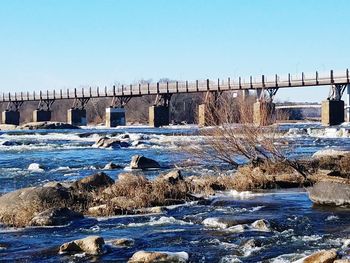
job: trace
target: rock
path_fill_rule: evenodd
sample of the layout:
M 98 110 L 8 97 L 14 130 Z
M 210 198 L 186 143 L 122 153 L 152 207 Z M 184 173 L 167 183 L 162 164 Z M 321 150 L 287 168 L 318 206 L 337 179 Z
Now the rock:
M 14 146 L 23 145 L 21 143 L 14 141 L 5 141 L 1 143 L 0 144 L 0 145 L 5 146 Z
M 123 168 L 124 167 L 118 164 L 114 164 L 113 162 L 109 162 L 109 163 L 105 165 L 103 169 L 106 170 L 110 170 Z
M 77 126 L 75 126 L 67 123 L 59 122 L 30 122 L 32 123 L 27 123 L 23 125 L 20 126 L 20 129 L 29 130 L 48 129 L 81 129 Z
M 259 219 L 261 220 L 255 220 L 257 221 L 253 222 L 251 226 L 255 229 L 259 230 L 260 231 L 270 231 L 270 226 L 269 222 L 263 219 Z
M 303 259 L 302 263 L 333 263 L 336 258 L 337 258 L 337 251 L 334 249 L 330 250 L 324 250 L 313 254 Z
M 21 189 L 5 194 L 0 197 L 0 220 L 4 223 L 9 225 L 20 226 L 24 226 L 29 223 L 36 214 L 43 211 L 45 207 L 48 208 L 53 207 L 58 205 L 56 204 L 65 204 L 74 203 L 73 198 L 69 190 L 63 187 L 30 187 Z
M 350 259 L 337 259 L 339 260 L 336 260 L 332 263 L 350 263 Z
M 350 151 L 346 149 L 322 149 L 324 150 L 320 150 L 314 153 L 312 157 L 315 158 L 328 157 L 332 157 L 337 158 L 345 156 L 350 154 Z
M 158 162 L 152 159 L 145 157 L 141 155 L 136 155 L 134 156 L 133 156 L 130 164 L 130 168 L 133 169 L 145 169 L 156 168 L 160 168 L 160 166 Z
M 34 226 L 51 226 L 64 225 L 74 220 L 83 218 L 84 217 L 81 213 L 75 212 L 67 208 L 51 208 L 42 212 L 37 215 L 30 221 L 29 225 Z
M 62 182 L 53 181 L 49 182 L 48 182 L 43 185 L 43 187 L 60 187 L 67 188 L 71 187 L 71 183 L 66 182 Z
M 129 139 L 130 137 L 130 135 L 128 134 L 121 134 L 117 137 L 120 139 Z
M 27 169 L 30 171 L 35 172 L 42 172 L 44 171 L 44 167 L 41 165 L 37 163 L 31 163 L 28 167 Z
M 313 187 L 308 188 L 309 197 L 311 201 L 317 204 L 324 205 L 334 205 L 339 206 L 350 205 L 350 185 L 348 184 L 334 182 L 328 181 L 321 181 L 313 185 Z
M 134 240 L 132 239 L 126 238 L 122 238 L 120 239 L 116 239 L 108 241 L 113 245 L 118 246 L 130 247 L 134 245 Z
M 106 204 L 101 204 L 103 205 L 93 206 L 95 207 L 90 207 L 88 210 L 89 214 L 96 216 L 104 215 L 106 214 L 107 206 Z
M 72 184 L 72 188 L 76 189 L 89 191 L 96 190 L 103 188 L 105 188 L 114 184 L 114 180 L 104 173 L 98 173 L 93 175 L 89 176 L 77 181 Z
M 103 238 L 98 236 L 90 236 L 85 238 L 62 244 L 59 250 L 60 253 L 71 253 L 84 252 L 90 255 L 99 255 L 103 254 L 104 250 L 104 245 L 105 243 Z
M 100 137 L 93 146 L 93 147 L 102 148 L 110 148 L 108 147 L 117 148 L 124 147 L 128 147 L 131 145 L 126 141 L 122 141 L 121 139 L 117 138 L 111 138 L 104 136 L 105 137 Z
M 164 180 L 165 180 L 171 184 L 175 184 L 180 181 L 183 181 L 184 178 L 183 177 L 181 174 L 180 170 L 174 170 L 166 174 L 159 177 L 159 179 Z
M 180 263 L 187 262 L 189 257 L 187 253 L 185 252 L 178 252 L 174 253 L 168 252 L 153 252 L 139 251 L 135 253 L 134 253 L 132 257 L 130 258 L 128 262 L 131 263 L 137 263 L 135 262 L 142 263 L 163 262 L 167 262 Z
M 149 207 L 137 209 L 136 212 L 144 214 L 148 214 L 149 212 L 149 214 L 153 213 L 157 214 L 166 212 L 168 209 L 166 207 L 156 206 L 154 207 Z

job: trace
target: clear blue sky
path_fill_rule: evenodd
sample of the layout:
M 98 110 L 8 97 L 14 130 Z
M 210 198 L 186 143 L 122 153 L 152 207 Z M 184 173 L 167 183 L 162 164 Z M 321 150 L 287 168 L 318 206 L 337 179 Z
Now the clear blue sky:
M 345 0 L 173 0 L 26 0 L 0 0 L 0 92 L 78 87 L 85 85 L 110 85 L 116 82 L 130 83 L 143 78 L 157 80 L 164 77 L 181 80 L 190 79 L 221 78 L 264 74 L 312 72 L 316 70 L 345 69 L 350 66 L 350 1 Z M 278 98 L 301 101 L 308 100 L 314 101 L 324 99 L 329 90 L 322 89 L 288 90 L 278 92 Z

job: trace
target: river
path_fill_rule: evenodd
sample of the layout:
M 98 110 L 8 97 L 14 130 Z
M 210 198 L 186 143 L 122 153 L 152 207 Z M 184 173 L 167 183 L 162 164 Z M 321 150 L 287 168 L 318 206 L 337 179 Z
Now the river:
M 0 225 L 0 262 L 22 261 L 27 262 L 84 262 L 88 261 L 125 262 L 138 250 L 182 252 L 188 252 L 190 262 L 291 262 L 320 249 L 333 247 L 338 248 L 348 241 L 350 225 L 350 209 L 344 208 L 317 207 L 313 205 L 304 189 L 289 189 L 287 190 L 261 191 L 256 193 L 231 191 L 218 193 L 205 203 L 194 202 L 176 206 L 170 206 L 165 213 L 133 216 L 120 216 L 101 218 L 86 217 L 67 226 L 53 227 L 30 227 L 23 229 L 8 228 Z M 196 126 L 174 127 L 153 129 L 141 126 L 119 129 L 85 128 L 81 130 L 0 131 L 0 194 L 24 187 L 40 185 L 50 181 L 72 181 L 97 172 L 104 171 L 114 179 L 118 179 L 118 174 L 126 172 L 127 168 L 108 170 L 103 169 L 107 163 L 112 162 L 127 167 L 133 155 L 141 154 L 159 161 L 162 166 L 161 170 L 145 171 L 145 177 L 152 178 L 175 167 L 183 167 L 184 175 L 201 174 L 215 174 L 217 164 L 209 161 L 201 161 L 193 163 L 190 155 L 180 149 L 191 143 L 201 143 L 202 139 L 198 134 Z M 284 137 L 293 148 L 291 155 L 308 157 L 318 150 L 327 147 L 350 147 L 350 139 L 345 135 L 339 136 L 332 130 L 325 131 L 314 125 L 286 125 L 281 128 L 291 131 Z M 57 247 L 68 241 L 84 237 L 89 235 L 100 235 L 107 241 L 108 252 L 98 257 L 87 257 L 81 254 L 71 256 L 57 254 Z M 92 146 L 100 135 L 117 136 L 126 132 L 134 143 L 131 147 L 112 149 L 101 149 Z M 135 239 L 135 245 L 128 248 L 109 245 L 108 240 L 125 237 Z M 271 224 L 267 232 L 252 228 L 251 223 L 259 219 L 265 219 Z M 39 163 L 43 169 L 28 170 L 29 164 Z M 254 239 L 256 246 L 244 245 L 245 241 Z M 229 226 L 231 221 L 238 221 L 239 225 Z M 316 129 L 310 133 L 305 130 L 315 126 Z

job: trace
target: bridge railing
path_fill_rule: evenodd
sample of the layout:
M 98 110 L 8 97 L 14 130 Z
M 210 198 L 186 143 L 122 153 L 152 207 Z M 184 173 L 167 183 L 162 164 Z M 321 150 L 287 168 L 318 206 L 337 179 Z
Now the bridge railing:
M 87 87 L 76 89 L 65 89 L 50 91 L 10 93 L 3 93 L 0 98 L 0 102 L 17 101 L 35 101 L 44 100 L 67 99 L 88 97 L 93 98 L 103 97 L 124 96 L 152 95 L 156 94 L 173 93 L 199 92 L 210 91 L 230 90 L 253 89 L 312 86 L 339 84 L 345 84 L 349 83 L 349 70 L 344 71 L 332 71 L 325 73 L 316 72 L 309 74 L 302 73 L 297 75 L 287 74 L 288 75 L 261 76 L 257 78 L 250 77 L 248 78 L 232 78 L 212 80 L 180 81 L 172 82 L 150 83 L 144 83 L 129 85 L 124 85 L 114 86 L 110 88 L 91 87 Z

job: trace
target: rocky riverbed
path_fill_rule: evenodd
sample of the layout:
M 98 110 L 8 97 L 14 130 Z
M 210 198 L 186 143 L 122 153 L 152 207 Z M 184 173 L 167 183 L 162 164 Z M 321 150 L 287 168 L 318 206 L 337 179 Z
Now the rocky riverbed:
M 307 180 L 285 166 L 268 167 L 247 165 L 234 170 L 216 163 L 194 159 L 182 150 L 189 143 L 202 143 L 202 138 L 196 134 L 196 129 L 191 127 L 157 130 L 140 127 L 123 130 L 84 129 L 78 132 L 64 130 L 52 132 L 47 130 L 10 132 L 0 134 L 1 167 L 0 182 L 2 186 L 0 201 L 0 220 L 4 223 L 1 227 L 0 254 L 5 261 L 20 259 L 30 261 L 82 261 L 91 260 L 125 262 L 286 262 L 332 262 L 348 256 L 348 234 L 350 209 L 334 205 L 346 205 L 347 195 L 347 140 L 343 138 L 314 137 L 307 134 L 285 135 L 287 142 L 294 145 L 293 154 L 304 160 L 304 165 L 311 171 Z M 307 259 L 308 256 L 321 250 L 325 251 Z M 305 187 L 316 186 L 309 189 L 311 201 Z M 317 206 L 322 203 L 331 206 Z M 332 145 L 341 145 L 342 149 Z

